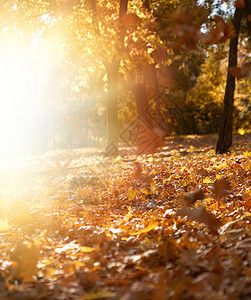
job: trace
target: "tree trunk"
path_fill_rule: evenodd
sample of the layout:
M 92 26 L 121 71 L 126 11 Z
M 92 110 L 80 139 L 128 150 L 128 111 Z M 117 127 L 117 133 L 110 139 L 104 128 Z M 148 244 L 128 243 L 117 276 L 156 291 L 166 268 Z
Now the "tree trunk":
M 156 69 L 154 64 L 151 64 L 152 77 L 154 86 L 154 100 L 156 104 L 156 119 L 157 125 L 163 129 L 164 129 L 164 121 L 162 117 L 161 110 L 161 94 L 159 86 L 159 82 L 158 81 Z
M 120 59 L 113 57 L 112 61 L 108 63 L 106 61 L 104 64 L 106 69 L 107 75 L 108 84 L 107 89 L 108 89 L 107 96 L 107 145 L 105 153 L 106 156 L 116 156 L 118 153 L 118 137 L 119 133 L 118 110 L 118 74 L 120 63 Z M 120 0 L 119 17 L 120 18 L 127 13 L 128 0 Z M 118 33 L 120 36 L 120 38 L 123 45 L 124 33 L 122 29 Z
M 107 95 L 107 140 L 106 155 L 109 156 L 117 155 L 118 149 L 118 130 L 119 126 L 118 121 L 118 78 L 119 62 L 114 57 L 111 63 L 106 63 L 105 65 L 107 73 L 107 85 L 108 83 L 107 90 L 108 90 Z
M 240 26 L 243 10 L 242 8 L 236 8 L 233 20 L 233 24 L 235 29 L 236 34 L 234 38 L 230 41 L 229 54 L 229 60 L 228 69 L 227 80 L 224 99 L 222 116 L 221 117 L 220 130 L 216 148 L 216 152 L 221 154 L 229 152 L 232 145 L 232 140 L 233 118 L 233 105 L 234 101 L 235 81 L 235 77 L 231 73 L 231 67 L 237 66 L 237 61 L 238 39 Z
M 119 18 L 123 17 L 123 14 L 124 16 L 127 12 L 127 10 L 128 0 L 120 0 L 120 7 L 119 14 Z
M 244 7 L 245 15 L 246 19 L 249 33 L 251 36 L 251 17 L 250 19 L 251 13 L 251 0 L 245 0 L 245 9 Z
M 145 125 L 151 128 L 152 126 L 152 121 L 148 110 L 149 108 L 149 102 L 148 95 L 146 87 L 144 83 L 137 83 L 133 84 L 133 91 L 136 103 L 136 104 L 138 115 L 143 122 L 145 123 Z

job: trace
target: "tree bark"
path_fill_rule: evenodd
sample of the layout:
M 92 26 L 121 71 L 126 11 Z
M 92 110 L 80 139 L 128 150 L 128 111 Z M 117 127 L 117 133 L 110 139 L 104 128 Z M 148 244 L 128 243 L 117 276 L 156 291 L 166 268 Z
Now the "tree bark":
M 251 14 L 251 0 L 245 0 L 245 9 L 244 7 L 245 15 L 246 19 L 249 33 L 251 36 L 251 16 L 250 18 Z
M 144 83 L 134 83 L 133 86 L 133 91 L 136 103 L 136 104 L 138 115 L 140 118 L 145 124 L 147 126 L 151 128 L 152 126 L 152 121 L 150 117 L 148 109 L 149 107 L 149 102 L 148 95 L 146 87 Z
M 118 110 L 118 74 L 120 63 L 120 59 L 114 56 L 110 63 L 104 62 L 107 74 L 107 84 L 108 82 L 107 90 L 108 88 L 107 97 L 107 145 L 105 153 L 106 156 L 116 156 L 118 153 L 118 137 L 119 133 Z M 119 18 L 123 17 L 123 15 L 127 13 L 128 0 L 120 0 L 119 14 Z M 120 36 L 122 41 L 124 40 L 123 35 L 125 34 L 122 32 L 117 32 Z
M 120 0 L 120 7 L 119 14 L 119 18 L 123 17 L 127 12 L 127 10 L 128 0 Z
M 229 52 L 229 61 L 228 68 L 227 81 L 225 91 L 223 106 L 223 110 L 221 118 L 220 129 L 219 135 L 216 148 L 216 152 L 221 154 L 229 152 L 232 145 L 232 140 L 233 118 L 233 105 L 234 101 L 235 81 L 235 77 L 231 73 L 231 67 L 237 66 L 237 61 L 238 41 L 240 26 L 243 10 L 242 8 L 236 8 L 235 10 L 234 17 L 232 22 L 235 29 L 236 34 L 234 38 L 230 41 Z
M 143 5 L 143 7 L 149 11 L 150 11 L 150 7 L 149 0 L 144 0 Z
M 107 140 L 106 155 L 109 156 L 117 155 L 118 149 L 118 126 L 119 128 L 118 119 L 118 79 L 119 61 L 115 58 L 113 58 L 112 62 L 105 64 L 107 75 Z
M 161 94 L 158 80 L 157 76 L 156 67 L 155 69 L 155 64 L 151 64 L 151 68 L 153 81 L 154 87 L 154 100 L 156 104 L 156 119 L 157 125 L 164 129 L 164 121 L 162 117 L 161 110 Z

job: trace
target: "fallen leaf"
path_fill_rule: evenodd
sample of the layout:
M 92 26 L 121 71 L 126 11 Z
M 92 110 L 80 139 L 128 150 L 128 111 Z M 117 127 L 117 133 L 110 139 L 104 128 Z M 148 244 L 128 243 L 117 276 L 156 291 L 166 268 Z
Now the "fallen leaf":
M 184 199 L 188 205 L 192 205 L 194 203 L 198 200 L 203 200 L 205 197 L 204 191 L 201 189 L 199 189 L 195 191 L 189 193 L 184 196 Z
M 105 299 L 110 299 L 114 298 L 116 294 L 112 291 L 111 291 L 106 288 L 104 288 L 102 289 L 97 292 L 90 292 L 86 294 L 87 295 L 83 296 L 84 297 L 80 299 L 84 300 L 88 300 Z
M 195 208 L 182 208 L 177 210 L 177 215 L 182 216 L 186 216 L 193 220 L 194 221 L 196 221 L 200 223 L 204 223 L 212 232 L 216 234 L 218 229 L 221 225 L 221 223 L 214 215 L 210 213 L 202 206 L 203 207 Z
M 203 180 L 203 183 L 213 183 L 214 182 L 211 178 L 207 177 Z
M 135 279 L 147 274 L 148 272 L 144 270 L 141 270 L 134 272 L 129 275 L 129 279 Z
M 245 134 L 245 130 L 243 128 L 239 128 L 238 130 L 238 134 L 243 135 Z
M 245 195 L 244 193 L 242 197 L 244 202 L 244 206 L 247 210 L 250 209 L 251 209 L 251 194 L 247 193 L 245 193 Z
M 149 232 L 159 226 L 159 224 L 156 220 L 156 222 L 152 222 L 146 227 L 135 232 L 136 231 L 132 231 L 131 230 L 130 235 L 136 235 Z
M 215 196 L 215 197 L 220 199 L 228 194 L 231 188 L 231 186 L 227 179 L 223 177 L 223 178 L 218 179 L 214 182 L 212 187 L 211 188 Z

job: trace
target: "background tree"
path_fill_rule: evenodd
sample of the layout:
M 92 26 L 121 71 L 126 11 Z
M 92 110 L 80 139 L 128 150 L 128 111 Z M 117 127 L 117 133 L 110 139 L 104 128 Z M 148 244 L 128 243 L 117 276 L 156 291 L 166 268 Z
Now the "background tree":
M 246 1 L 236 1 L 236 7 L 233 19 L 233 25 L 235 29 L 235 37 L 230 41 L 229 52 L 229 62 L 228 67 L 227 82 L 226 86 L 224 99 L 223 110 L 221 120 L 220 131 L 217 143 L 216 150 L 217 153 L 225 153 L 229 151 L 232 145 L 233 119 L 234 103 L 235 81 L 235 75 L 239 76 L 233 72 L 237 66 L 238 48 L 238 42 L 241 23 L 242 20 L 244 8 L 248 27 L 250 31 L 250 21 L 248 16 L 250 16 L 250 0 Z
M 222 9 L 218 1 L 157 1 L 106 1 L 102 0 L 76 1 L 42 1 L 8 1 L 3 4 L 1 22 L 5 29 L 1 33 L 3 41 L 7 35 L 16 35 L 21 32 L 24 39 L 30 43 L 36 36 L 48 51 L 54 47 L 54 63 L 59 66 L 60 79 L 57 84 L 59 93 L 46 93 L 47 102 L 62 115 L 62 124 L 54 131 L 63 132 L 58 134 L 61 146 L 68 144 L 62 140 L 72 140 L 71 147 L 93 144 L 86 142 L 81 143 L 76 140 L 86 140 L 85 136 L 93 136 L 93 140 L 104 142 L 105 127 L 107 127 L 108 144 L 112 147 L 105 152 L 116 153 L 119 130 L 121 123 L 126 124 L 136 112 L 150 127 L 160 125 L 167 134 L 211 133 L 217 130 L 219 115 L 219 98 L 222 93 L 224 80 L 222 74 L 226 56 L 226 41 L 234 36 L 233 26 L 227 21 L 229 13 Z M 248 121 L 248 111 L 245 103 L 248 99 L 248 88 L 244 81 L 238 81 L 238 107 L 235 114 L 238 118 L 232 126 L 242 126 L 240 116 Z M 245 33 L 250 22 L 245 26 L 241 22 L 240 31 L 240 48 L 243 54 L 247 39 Z M 239 78 L 244 69 L 236 66 L 236 69 L 231 68 L 231 74 Z M 250 16 L 248 2 L 244 8 L 246 16 Z M 230 13 L 233 2 L 227 2 Z M 97 131 L 98 127 L 103 129 L 101 135 Z M 54 82 L 53 75 L 47 81 Z M 105 121 L 105 110 L 108 116 Z

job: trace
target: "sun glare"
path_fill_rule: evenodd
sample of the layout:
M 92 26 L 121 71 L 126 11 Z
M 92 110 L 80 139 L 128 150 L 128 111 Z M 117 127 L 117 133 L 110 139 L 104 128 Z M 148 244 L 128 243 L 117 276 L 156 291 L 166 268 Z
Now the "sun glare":
M 37 129 L 39 125 L 38 123 L 41 117 L 41 107 L 43 99 L 43 91 L 46 87 L 46 82 L 45 78 L 48 78 L 49 67 L 48 63 L 49 59 L 46 59 L 42 49 L 37 48 L 38 44 L 35 40 L 32 48 L 20 43 L 12 43 L 0 52 L 0 62 L 1 66 L 0 71 L 0 144 L 1 142 L 0 154 L 2 158 L 9 155 L 32 152 L 37 139 L 39 138 L 39 133 Z

